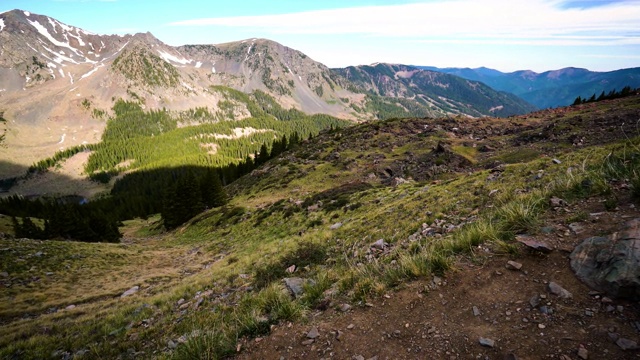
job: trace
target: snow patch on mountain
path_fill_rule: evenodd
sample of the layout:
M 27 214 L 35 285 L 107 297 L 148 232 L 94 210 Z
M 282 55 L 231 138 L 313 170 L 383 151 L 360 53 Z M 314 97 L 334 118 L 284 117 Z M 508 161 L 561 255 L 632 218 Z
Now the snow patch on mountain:
M 31 16 L 31 13 L 27 11 L 23 11 L 24 15 L 28 17 Z
M 0 31 L 2 31 L 3 30 L 5 26 L 4 19 L 0 19 Z
M 39 33 L 56 46 L 68 48 L 79 56 L 83 56 L 79 50 L 74 48 L 68 43 L 61 42 L 56 39 L 50 34 L 46 28 L 37 21 L 27 20 Z
M 175 56 L 161 50 L 158 50 L 158 52 L 163 59 L 169 62 L 173 62 L 183 64 L 183 65 L 191 63 L 194 60 L 189 60 Z
M 200 68 L 201 67 L 203 63 L 199 61 L 198 61 L 195 66 L 196 68 Z
M 79 80 L 81 80 L 92 75 L 94 73 L 99 70 L 99 68 L 104 66 L 104 64 L 101 64 L 97 66 L 90 71 L 85 74 L 81 76 Z

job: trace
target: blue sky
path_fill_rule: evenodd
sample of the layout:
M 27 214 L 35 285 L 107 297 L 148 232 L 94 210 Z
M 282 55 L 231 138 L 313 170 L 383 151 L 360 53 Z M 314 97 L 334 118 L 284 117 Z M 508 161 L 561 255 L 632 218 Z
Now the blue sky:
M 569 66 L 584 67 L 598 72 L 640 66 L 640 0 L 421 0 L 325 0 L 321 1 L 293 0 L 257 0 L 229 1 L 186 0 L 178 1 L 156 0 L 0 0 L 0 11 L 17 8 L 53 17 L 65 23 L 101 34 L 149 32 L 170 45 L 195 44 L 214 44 L 251 38 L 268 38 L 301 51 L 330 67 L 338 67 L 385 62 L 446 67 L 475 67 L 484 66 L 504 71 L 528 69 L 540 72 Z

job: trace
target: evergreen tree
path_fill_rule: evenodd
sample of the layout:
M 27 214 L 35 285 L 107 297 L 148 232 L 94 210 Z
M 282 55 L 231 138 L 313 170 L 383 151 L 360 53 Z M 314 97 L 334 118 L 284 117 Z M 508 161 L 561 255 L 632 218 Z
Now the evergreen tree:
M 263 143 L 258 154 L 256 155 L 255 159 L 255 163 L 256 167 L 260 166 L 268 161 L 270 157 L 270 154 L 266 144 L 264 143 Z
M 575 100 L 572 105 L 579 105 L 583 103 L 583 101 L 581 97 L 582 96 L 578 96 Z

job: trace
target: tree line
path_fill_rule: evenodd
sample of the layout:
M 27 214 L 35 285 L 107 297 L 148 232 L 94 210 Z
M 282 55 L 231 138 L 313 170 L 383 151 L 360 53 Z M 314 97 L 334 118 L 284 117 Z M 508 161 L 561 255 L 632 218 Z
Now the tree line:
M 605 91 L 602 91 L 600 95 L 597 98 L 595 92 L 591 97 L 587 98 L 583 98 L 579 96 L 575 99 L 572 105 L 578 105 L 582 104 L 614 99 L 625 97 L 638 93 L 640 89 L 633 89 L 629 86 L 625 86 L 619 93 L 616 89 L 611 90 L 609 93 L 605 94 Z

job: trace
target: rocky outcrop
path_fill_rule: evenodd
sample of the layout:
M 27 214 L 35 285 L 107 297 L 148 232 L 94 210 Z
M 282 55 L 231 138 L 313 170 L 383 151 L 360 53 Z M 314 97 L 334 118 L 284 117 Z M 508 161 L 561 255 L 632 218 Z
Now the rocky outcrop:
M 627 222 L 622 230 L 607 237 L 592 237 L 585 240 L 575 248 L 571 255 L 571 265 L 578 278 L 593 288 L 615 297 L 626 298 L 636 301 L 640 300 L 640 219 L 635 219 Z

